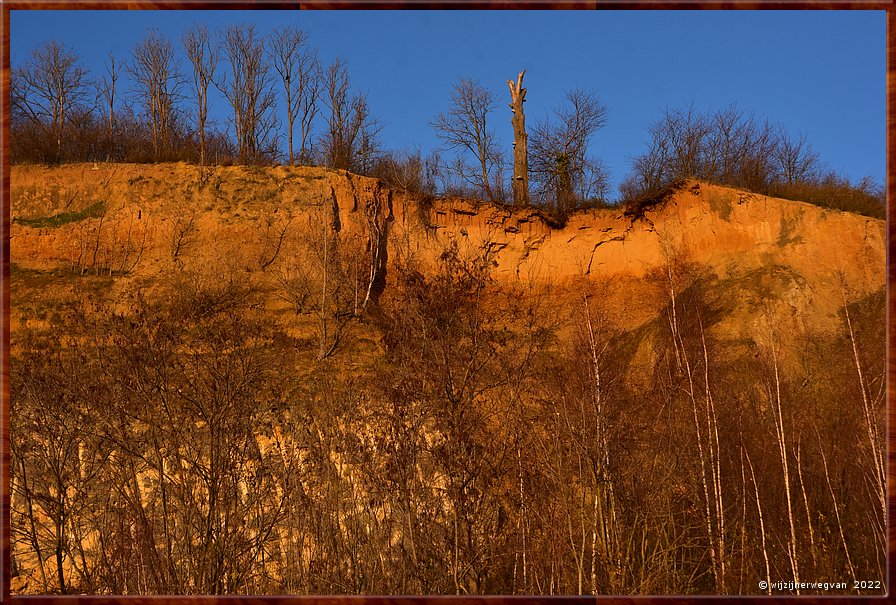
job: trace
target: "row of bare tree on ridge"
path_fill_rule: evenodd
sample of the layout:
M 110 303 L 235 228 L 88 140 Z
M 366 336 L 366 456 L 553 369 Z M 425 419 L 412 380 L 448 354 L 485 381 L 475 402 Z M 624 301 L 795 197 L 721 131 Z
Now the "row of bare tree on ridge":
M 383 125 L 371 110 L 367 94 L 353 89 L 345 61 L 322 64 L 306 33 L 291 25 L 263 35 L 254 25 L 235 25 L 213 33 L 200 24 L 185 31 L 177 43 L 150 29 L 126 58 L 110 55 L 103 74 L 92 78 L 75 52 L 52 40 L 36 48 L 29 59 L 14 67 L 11 77 L 12 125 L 11 153 L 13 161 L 43 162 L 100 161 L 152 162 L 182 160 L 203 164 L 267 164 L 275 162 L 322 165 L 379 177 L 396 186 L 411 186 L 421 196 L 466 195 L 493 201 L 550 208 L 561 224 L 577 208 L 606 205 L 609 195 L 609 172 L 592 150 L 597 132 L 605 125 L 609 114 L 595 93 L 580 88 L 567 92 L 563 102 L 528 132 L 525 127 L 523 73 L 509 84 L 513 113 L 496 118 L 500 96 L 473 78 L 462 78 L 450 88 L 447 111 L 436 114 L 430 124 L 443 147 L 422 158 L 420 151 L 390 151 L 383 142 Z M 701 114 L 693 108 L 667 111 L 649 129 L 649 150 L 632 160 L 632 171 L 620 186 L 621 201 L 636 201 L 655 194 L 679 179 L 692 177 L 878 216 L 882 214 L 882 187 L 868 179 L 855 185 L 823 166 L 803 136 L 794 139 L 783 127 L 759 120 L 734 107 L 712 114 Z M 494 126 L 512 122 L 515 140 L 511 175 Z M 209 114 L 217 96 L 224 100 L 231 117 L 224 123 Z

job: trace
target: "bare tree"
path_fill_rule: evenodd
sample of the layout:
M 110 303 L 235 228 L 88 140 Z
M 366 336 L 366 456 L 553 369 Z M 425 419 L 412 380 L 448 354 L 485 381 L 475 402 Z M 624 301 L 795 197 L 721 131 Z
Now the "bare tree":
M 707 148 L 704 161 L 707 165 L 703 172 L 705 177 L 724 183 L 732 183 L 736 181 L 738 171 L 742 158 L 748 150 L 744 148 L 743 143 L 745 132 L 749 125 L 749 121 L 741 110 L 733 105 L 708 118 L 711 128 L 706 141 Z
M 425 158 L 417 148 L 413 150 L 391 151 L 380 157 L 374 175 L 391 188 L 398 189 L 423 199 L 432 199 L 436 195 L 437 181 L 440 177 L 441 164 L 439 155 L 437 151 L 429 153 Z
M 500 162 L 500 156 L 493 132 L 488 131 L 488 116 L 496 107 L 496 96 L 473 79 L 464 77 L 452 88 L 448 112 L 439 114 L 431 123 L 437 135 L 449 149 L 464 149 L 473 155 L 478 166 L 474 170 L 463 163 L 458 166 L 461 178 L 479 189 L 486 198 L 493 199 L 494 195 L 493 173 Z
M 196 241 L 198 229 L 196 223 L 196 213 L 195 209 L 188 210 L 180 210 L 174 218 L 170 240 L 170 249 L 172 261 L 176 263 L 178 267 L 182 266 L 182 255 L 186 249 L 190 247 Z
M 324 102 L 330 111 L 328 122 L 328 131 L 323 142 L 325 156 L 327 165 L 336 168 L 348 169 L 351 162 L 351 153 L 357 133 L 348 126 L 349 116 L 349 79 L 346 64 L 338 57 L 327 69 L 323 75 L 325 92 L 326 96 Z
M 13 70 L 11 76 L 11 103 L 13 108 L 41 127 L 54 142 L 56 159 L 61 159 L 65 131 L 71 118 L 86 102 L 88 90 L 88 79 L 86 70 L 80 65 L 78 55 L 56 41 L 50 41 L 33 50 L 30 62 Z
M 318 57 L 315 50 L 312 61 L 307 67 L 307 86 L 302 88 L 299 95 L 299 113 L 300 137 L 299 162 L 309 163 L 313 156 L 313 145 L 312 128 L 314 121 L 320 110 L 319 103 L 321 91 L 321 69 Z
M 234 113 L 233 118 L 240 161 L 244 163 L 255 163 L 274 152 L 276 119 L 273 112 L 275 101 L 271 70 L 265 54 L 265 39 L 257 33 L 254 25 L 230 26 L 224 33 L 224 48 L 231 66 L 230 80 L 222 79 L 218 85 L 232 106 Z
M 512 123 L 514 131 L 513 153 L 514 157 L 513 170 L 513 182 L 512 186 L 514 204 L 518 206 L 524 206 L 528 204 L 528 169 L 527 146 L 528 136 L 525 129 L 525 118 L 523 106 L 527 90 L 521 86 L 525 72 L 525 68 L 519 75 L 516 83 L 509 79 L 508 82 L 511 98 L 510 106 L 513 114 Z
M 741 114 L 734 109 L 718 114 L 715 121 L 700 113 L 691 105 L 684 109 L 666 110 L 660 119 L 649 126 L 650 141 L 648 151 L 633 159 L 633 171 L 620 188 L 625 199 L 634 199 L 653 194 L 676 181 L 686 178 L 713 179 L 713 170 L 722 174 L 739 175 L 742 169 L 741 155 L 744 148 L 745 128 Z
M 330 111 L 327 132 L 322 143 L 324 160 L 327 165 L 334 168 L 349 170 L 365 171 L 369 169 L 378 147 L 378 135 L 381 127 L 376 119 L 370 114 L 365 93 L 350 95 L 350 80 L 345 62 L 338 58 L 327 69 L 323 77 L 323 84 L 325 92 L 324 103 Z
M 274 263 L 279 255 L 289 230 L 290 225 L 292 221 L 292 217 L 288 217 L 275 222 L 275 216 L 266 216 L 264 227 L 261 239 L 261 250 L 259 254 L 259 267 L 264 272 L 270 265 Z
M 653 192 L 657 192 L 664 185 L 666 151 L 664 147 L 652 143 L 649 150 L 633 159 L 631 172 L 624 178 L 619 187 L 621 199 L 632 202 Z
M 818 167 L 819 162 L 817 153 L 813 151 L 806 139 L 806 134 L 800 134 L 799 138 L 794 138 L 783 129 L 779 129 L 777 145 L 774 150 L 774 160 L 776 164 L 777 178 L 784 183 L 792 185 L 798 182 L 804 182 L 817 177 Z
M 759 121 L 751 117 L 745 130 L 743 145 L 746 151 L 741 159 L 739 173 L 737 179 L 737 185 L 752 191 L 768 191 L 775 179 L 775 171 L 774 160 L 779 141 L 774 127 L 771 122 L 767 120 Z
M 884 400 L 883 389 L 874 390 L 870 387 L 873 381 L 869 375 L 869 368 L 865 367 L 861 358 L 857 332 L 850 314 L 850 302 L 847 295 L 848 291 L 845 277 L 841 271 L 837 276 L 844 305 L 843 312 L 859 389 L 861 394 L 863 418 L 867 437 L 867 443 L 863 453 L 871 460 L 865 463 L 870 478 L 869 483 L 874 486 L 872 490 L 877 497 L 882 514 L 875 520 L 875 525 L 880 529 L 881 543 L 886 523 L 886 472 L 884 436 L 885 431 L 881 429 L 880 412 Z
M 599 101 L 595 94 L 581 90 L 572 90 L 566 94 L 566 104 L 554 111 L 553 120 L 545 120 L 538 123 L 533 132 L 532 145 L 532 171 L 541 187 L 543 196 L 552 195 L 559 215 L 563 220 L 574 209 L 578 200 L 585 200 L 594 195 L 602 197 L 606 190 L 606 175 L 599 161 L 589 156 L 589 146 L 596 132 L 606 124 L 606 109 Z
M 632 172 L 620 188 L 624 198 L 633 199 L 654 193 L 680 179 L 695 178 L 764 193 L 799 193 L 802 199 L 821 186 L 823 180 L 817 154 L 813 152 L 804 135 L 796 139 L 783 128 L 745 113 L 734 106 L 712 113 L 700 113 L 692 105 L 684 109 L 666 110 L 661 118 L 649 127 L 650 139 L 648 151 L 633 160 Z
M 151 29 L 144 38 L 135 45 L 132 55 L 132 62 L 127 68 L 135 83 L 136 91 L 149 119 L 154 156 L 158 159 L 168 150 L 175 119 L 175 104 L 179 98 L 182 81 L 175 53 L 170 40 L 163 37 L 157 29 Z
M 197 105 L 197 125 L 199 133 L 200 149 L 200 166 L 204 166 L 205 162 L 206 148 L 205 132 L 208 112 L 208 94 L 209 84 L 213 82 L 214 74 L 217 64 L 217 53 L 207 28 L 202 24 L 189 30 L 182 36 L 182 43 L 193 68 L 193 87 L 196 95 Z
M 318 74 L 316 51 L 308 47 L 306 34 L 301 30 L 293 26 L 275 29 L 271 44 L 271 51 L 274 67 L 283 82 L 287 112 L 289 161 L 290 165 L 294 163 L 296 156 L 294 152 L 294 125 L 298 117 L 300 128 L 300 147 L 298 157 L 300 162 L 307 160 L 307 145 L 312 121 L 317 112 Z
M 106 68 L 106 73 L 98 84 L 98 92 L 103 99 L 106 107 L 107 143 L 107 159 L 111 160 L 113 156 L 114 140 L 115 110 L 114 112 L 115 103 L 116 83 L 120 76 L 120 65 L 116 65 L 115 55 L 109 52 L 109 62 Z

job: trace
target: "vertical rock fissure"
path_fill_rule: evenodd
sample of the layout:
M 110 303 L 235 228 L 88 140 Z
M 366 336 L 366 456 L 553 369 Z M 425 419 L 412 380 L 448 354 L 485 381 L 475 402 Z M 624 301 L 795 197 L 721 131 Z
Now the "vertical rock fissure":
M 341 229 L 341 222 L 339 212 L 339 208 L 337 196 L 334 188 L 331 186 L 332 219 L 332 228 L 335 233 L 339 233 Z
M 380 297 L 384 291 L 387 284 L 388 240 L 391 224 L 394 220 L 393 212 L 392 193 L 391 189 L 386 190 L 385 208 L 383 208 L 382 189 L 378 186 L 366 208 L 368 223 L 368 244 L 370 252 L 370 272 L 367 291 L 362 309 L 366 310 L 369 303 L 377 305 Z

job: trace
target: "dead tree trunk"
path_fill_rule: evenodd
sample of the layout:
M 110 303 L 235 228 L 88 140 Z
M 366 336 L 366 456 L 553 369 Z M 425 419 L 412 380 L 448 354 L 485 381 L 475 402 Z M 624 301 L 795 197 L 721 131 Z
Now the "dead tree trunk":
M 514 131 L 513 156 L 514 160 L 513 169 L 513 179 L 512 183 L 514 206 L 528 206 L 528 170 L 527 147 L 527 134 L 525 128 L 525 118 L 523 108 L 525 100 L 526 89 L 522 87 L 522 81 L 525 73 L 525 69 L 519 74 L 516 84 L 511 80 L 507 80 L 511 96 L 511 107 L 513 114 L 512 123 Z

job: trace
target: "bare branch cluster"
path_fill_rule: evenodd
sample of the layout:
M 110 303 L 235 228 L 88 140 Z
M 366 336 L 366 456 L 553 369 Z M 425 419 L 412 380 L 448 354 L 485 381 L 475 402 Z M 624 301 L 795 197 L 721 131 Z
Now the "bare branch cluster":
M 324 92 L 322 102 L 329 110 L 326 133 L 321 142 L 321 153 L 325 164 L 334 168 L 363 172 L 369 171 L 373 165 L 380 148 L 379 134 L 382 128 L 378 120 L 370 113 L 366 93 L 351 93 L 351 85 L 346 63 L 338 58 L 323 72 L 321 85 Z
M 140 41 L 134 46 L 132 60 L 126 67 L 135 84 L 136 92 L 142 103 L 150 125 L 153 154 L 160 160 L 170 147 L 176 114 L 176 105 L 180 98 L 183 81 L 171 41 L 161 35 L 157 30 L 153 29 Z
M 311 124 L 319 109 L 318 104 L 320 77 L 320 68 L 316 50 L 309 47 L 306 34 L 295 27 L 285 27 L 275 30 L 271 43 L 271 51 L 274 67 L 283 83 L 287 116 L 288 154 L 290 166 L 298 159 L 299 163 L 307 162 L 311 155 L 310 140 Z M 294 124 L 298 118 L 300 127 L 298 155 L 294 154 Z
M 624 195 L 631 197 L 639 191 L 656 191 L 680 179 L 691 177 L 744 188 L 760 192 L 769 191 L 776 183 L 791 184 L 816 178 L 820 171 L 818 157 L 808 144 L 804 135 L 794 140 L 783 128 L 761 120 L 733 106 L 713 114 L 703 114 L 691 106 L 683 110 L 669 110 L 649 128 L 651 139 L 649 151 L 634 160 L 632 174 L 624 185 Z
M 206 128 L 208 117 L 209 86 L 213 83 L 218 60 L 217 49 L 207 28 L 202 24 L 187 31 L 182 38 L 182 43 L 193 69 L 193 87 L 196 98 L 197 111 L 196 122 L 199 133 L 199 165 L 204 165 L 206 161 Z
M 589 154 L 589 147 L 597 131 L 605 125 L 607 120 L 607 111 L 594 93 L 577 89 L 566 93 L 565 104 L 555 110 L 552 119 L 546 119 L 536 124 L 531 137 L 531 170 L 533 178 L 539 186 L 542 200 L 549 203 L 553 201 L 558 217 L 563 221 L 579 205 L 593 198 L 603 199 L 608 189 L 608 174 L 600 161 Z
M 56 41 L 50 41 L 32 52 L 31 59 L 26 65 L 15 68 L 12 73 L 10 91 L 13 114 L 38 126 L 54 146 L 53 153 L 58 162 L 64 159 L 64 139 L 78 114 L 89 110 L 88 97 L 89 82 L 87 72 L 79 63 L 79 55 Z
M 256 164 L 262 157 L 276 154 L 276 133 L 277 121 L 274 112 L 275 98 L 271 65 L 265 52 L 265 38 L 256 31 L 254 25 L 230 26 L 223 34 L 223 49 L 230 63 L 230 75 L 221 77 L 217 85 L 231 105 L 233 112 L 232 122 L 235 129 L 239 159 L 241 163 Z
M 445 113 L 440 113 L 430 124 L 448 149 L 460 149 L 472 157 L 475 164 L 471 165 L 461 158 L 451 167 L 464 182 L 473 187 L 486 199 L 493 200 L 501 186 L 496 182 L 496 175 L 503 161 L 502 155 L 496 141 L 494 132 L 489 128 L 488 116 L 497 106 L 496 96 L 473 78 L 462 78 L 453 87 L 450 95 L 449 110 Z

